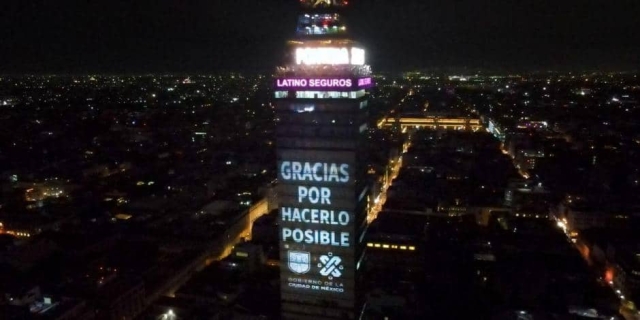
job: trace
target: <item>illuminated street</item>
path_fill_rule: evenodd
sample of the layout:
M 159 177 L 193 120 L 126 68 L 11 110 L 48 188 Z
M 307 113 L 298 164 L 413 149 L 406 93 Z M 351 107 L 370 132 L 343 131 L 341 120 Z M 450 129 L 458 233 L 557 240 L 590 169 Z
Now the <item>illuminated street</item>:
M 222 260 L 230 255 L 237 244 L 242 242 L 251 240 L 251 232 L 254 221 L 264 215 L 268 213 L 268 199 L 262 199 L 251 207 L 248 212 L 249 218 L 248 223 L 244 224 L 241 229 L 232 234 L 227 233 L 228 240 L 222 244 L 222 248 L 215 250 L 213 256 L 209 255 L 200 257 L 195 269 L 193 272 L 198 271 L 210 265 L 214 262 Z M 165 296 L 174 297 L 177 290 L 191 277 L 191 273 L 187 272 L 184 276 L 181 277 L 167 290 Z M 233 227 L 228 230 L 234 230 Z M 213 246 L 218 245 L 216 242 Z M 217 241 L 223 241 L 221 239 Z
M 251 239 L 251 233 L 253 224 L 255 220 L 268 213 L 268 199 L 262 199 L 252 206 L 249 211 L 249 223 L 245 224 L 244 228 L 231 237 L 231 239 L 227 241 L 225 245 L 219 254 L 213 257 L 211 257 L 206 261 L 206 265 L 208 265 L 214 261 L 218 261 L 223 259 L 227 257 L 233 250 L 236 245 L 241 242 L 250 241 Z
M 615 273 L 615 269 L 611 266 L 607 266 L 601 281 L 610 288 L 617 296 L 620 300 L 620 304 L 619 313 L 627 320 L 640 320 L 640 311 L 638 311 L 635 305 L 632 301 L 625 299 L 625 294 L 613 281 Z M 562 229 L 566 235 L 574 244 L 574 246 L 588 265 L 593 268 L 594 264 L 590 255 L 590 251 L 587 245 L 580 239 L 580 235 L 567 229 L 567 225 L 565 221 L 557 221 L 558 227 Z
M 374 200 L 374 204 L 370 210 L 367 215 L 367 220 L 369 224 L 376 219 L 379 213 L 382 209 L 386 201 L 387 197 L 387 191 L 393 181 L 397 176 L 402 166 L 402 156 L 399 156 L 398 158 L 391 160 L 390 166 L 391 168 L 391 172 L 389 176 L 384 185 L 382 186 L 380 195 Z
M 478 319 L 522 320 L 561 319 L 640 320 L 640 41 L 637 1 L 503 1 L 364 1 L 340 0 L 229 1 L 4 1 L 0 82 L 0 320 L 168 320 L 235 319 L 263 320 Z

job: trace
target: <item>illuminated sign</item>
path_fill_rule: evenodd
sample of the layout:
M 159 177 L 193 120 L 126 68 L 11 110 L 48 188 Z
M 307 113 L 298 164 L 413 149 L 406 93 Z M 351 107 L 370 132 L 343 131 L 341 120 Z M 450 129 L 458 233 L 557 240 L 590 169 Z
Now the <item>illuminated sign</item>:
M 351 79 L 301 79 L 276 79 L 276 88 L 290 88 L 294 87 L 303 88 L 330 88 L 334 87 L 345 88 L 351 88 L 353 83 Z
M 362 79 L 358 79 L 358 87 L 372 86 L 372 79 L 370 78 L 360 78 Z
M 350 64 L 353 65 L 365 65 L 365 50 L 358 48 L 351 48 L 317 47 L 312 48 L 297 48 L 295 52 L 295 60 L 296 64 L 315 65 L 321 64 L 338 65 Z
M 348 78 L 280 78 L 275 80 L 275 87 L 278 89 L 297 89 L 301 90 L 306 89 L 341 89 L 364 88 L 372 87 L 373 83 L 371 77 L 354 79 Z
M 298 274 L 302 274 L 307 273 L 310 269 L 310 253 L 302 251 L 289 251 L 288 259 L 289 257 L 288 267 L 291 271 Z
M 351 218 L 350 214 L 344 210 L 319 209 L 315 208 L 280 206 L 280 218 L 282 222 L 303 223 L 309 227 L 307 229 L 282 227 L 282 241 L 288 242 L 312 244 L 341 247 L 349 247 L 350 241 L 350 232 L 331 231 L 313 228 L 314 225 L 326 225 L 349 226 Z M 346 183 L 350 182 L 349 163 L 335 163 L 284 161 L 280 165 L 280 179 L 285 181 Z M 323 187 L 303 185 L 294 186 L 297 198 L 295 202 L 300 206 L 318 205 L 323 206 L 332 206 L 332 188 L 327 186 Z
M 310 292 L 338 294 L 350 299 L 353 293 L 352 284 L 355 271 L 353 258 L 356 242 L 354 238 L 355 224 L 353 210 L 355 209 L 354 170 L 355 153 L 342 151 L 307 152 L 299 150 L 281 150 L 279 154 L 278 171 L 280 202 L 279 214 L 281 255 L 287 260 L 283 262 L 283 274 L 281 278 L 283 290 L 302 290 Z M 358 83 L 359 79 L 354 79 L 353 84 Z
M 342 259 L 337 256 L 333 256 L 332 252 L 327 254 L 320 257 L 320 262 L 318 267 L 322 268 L 320 270 L 320 274 L 329 278 L 329 279 L 333 279 L 335 277 L 339 277 L 343 274 L 339 271 L 344 269 L 341 263 Z

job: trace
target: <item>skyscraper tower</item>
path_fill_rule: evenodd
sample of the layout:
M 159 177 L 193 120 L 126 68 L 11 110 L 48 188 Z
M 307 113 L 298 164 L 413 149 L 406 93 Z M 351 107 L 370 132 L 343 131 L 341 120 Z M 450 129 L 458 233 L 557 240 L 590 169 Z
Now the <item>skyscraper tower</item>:
M 363 138 L 367 128 L 367 89 L 373 86 L 370 69 L 365 63 L 365 50 L 349 36 L 343 18 L 348 2 L 344 0 L 300 0 L 301 7 L 295 38 L 288 42 L 288 60 L 284 66 L 278 68 L 274 84 L 276 102 L 279 211 L 282 319 L 357 319 L 364 304 L 358 290 L 359 272 L 364 256 L 363 238 L 370 201 L 363 147 Z

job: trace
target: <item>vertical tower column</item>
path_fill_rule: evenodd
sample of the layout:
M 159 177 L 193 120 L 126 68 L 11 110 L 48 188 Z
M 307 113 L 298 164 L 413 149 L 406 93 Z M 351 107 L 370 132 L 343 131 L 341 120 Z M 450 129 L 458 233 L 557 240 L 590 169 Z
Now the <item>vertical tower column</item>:
M 302 0 L 302 11 L 299 17 L 296 38 L 288 43 L 293 56 L 288 65 L 278 68 L 274 85 L 276 101 L 279 215 L 282 319 L 356 319 L 363 305 L 358 289 L 359 268 L 363 258 L 362 236 L 366 227 L 366 215 L 370 201 L 363 155 L 363 139 L 367 129 L 367 89 L 373 85 L 369 67 L 365 65 L 365 51 L 355 42 L 347 37 L 346 27 L 342 22 L 341 11 L 348 2 L 337 0 L 324 1 Z

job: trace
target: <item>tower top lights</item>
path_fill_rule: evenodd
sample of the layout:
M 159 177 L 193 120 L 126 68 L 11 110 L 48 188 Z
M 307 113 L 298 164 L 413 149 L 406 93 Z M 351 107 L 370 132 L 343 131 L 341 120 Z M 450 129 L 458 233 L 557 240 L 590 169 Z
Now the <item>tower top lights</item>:
M 300 0 L 300 4 L 301 4 L 303 8 L 307 8 L 316 9 L 321 8 L 344 7 L 348 5 L 348 1 L 346 0 Z
M 349 2 L 342 0 L 301 0 L 301 12 L 298 19 L 297 35 L 301 38 L 312 37 L 323 37 L 340 38 L 345 39 L 347 28 L 341 13 Z
M 365 51 L 360 44 L 350 38 L 347 32 L 347 27 L 342 14 L 350 2 L 344 0 L 300 0 L 301 10 L 298 19 L 296 37 L 289 42 L 291 59 L 278 73 L 286 75 L 306 73 L 311 74 L 341 75 L 366 76 L 370 75 L 370 69 L 366 64 Z

